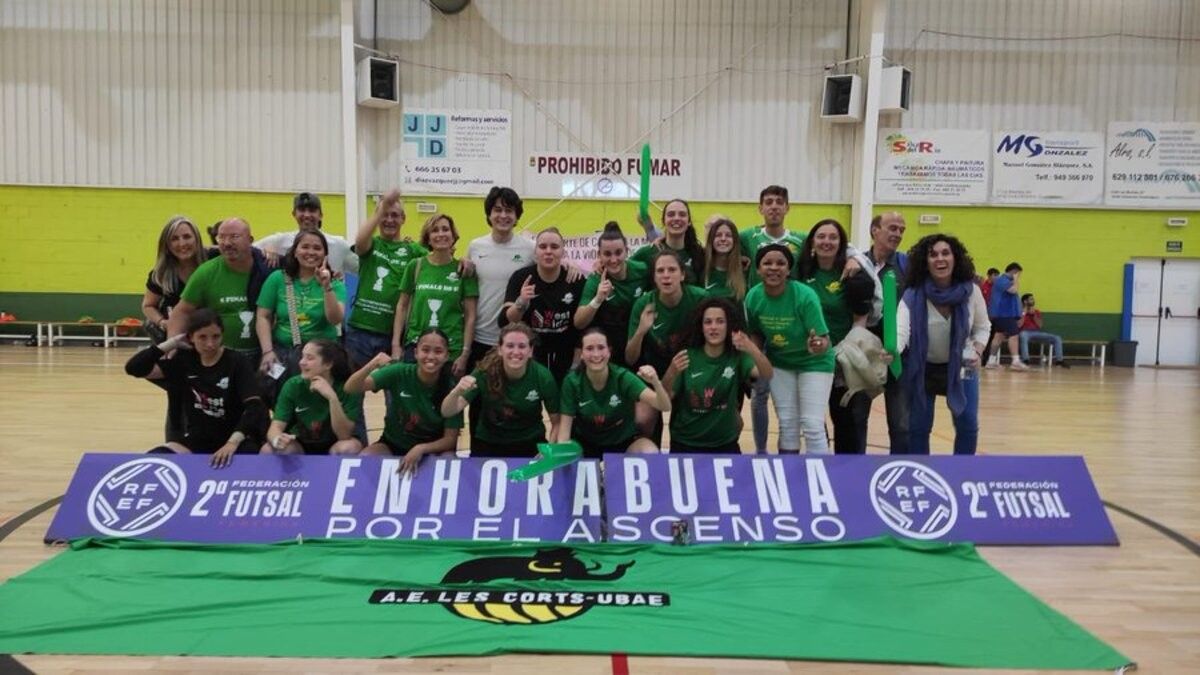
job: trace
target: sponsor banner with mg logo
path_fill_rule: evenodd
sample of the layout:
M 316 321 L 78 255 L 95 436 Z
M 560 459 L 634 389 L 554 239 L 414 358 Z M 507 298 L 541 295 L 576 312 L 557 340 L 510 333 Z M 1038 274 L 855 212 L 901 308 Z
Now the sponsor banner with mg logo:
M 211 469 L 208 456 L 180 455 L 84 454 L 45 539 L 50 542 L 97 536 L 222 543 L 262 543 L 303 538 L 452 539 L 594 543 L 601 540 L 601 501 L 599 461 L 588 460 L 522 483 L 508 481 L 507 472 L 528 462 L 520 459 L 426 459 L 414 475 L 398 474 L 399 459 L 344 457 L 278 457 L 238 456 L 228 468 Z
M 993 136 L 992 202 L 997 203 L 1022 204 L 1099 204 L 1103 197 L 1104 173 L 1104 139 L 1101 133 L 1060 131 L 1009 130 L 996 132 Z
M 795 456 L 605 455 L 605 484 L 609 542 L 678 542 L 681 530 L 692 543 L 783 542 L 830 542 L 859 540 L 884 535 L 923 540 L 1022 545 L 1114 545 L 1119 543 L 1082 457 Z

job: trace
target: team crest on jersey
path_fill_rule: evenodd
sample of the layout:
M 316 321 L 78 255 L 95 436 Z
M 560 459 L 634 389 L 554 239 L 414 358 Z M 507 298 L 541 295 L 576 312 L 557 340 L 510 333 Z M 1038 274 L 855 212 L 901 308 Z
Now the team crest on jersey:
M 734 371 L 733 367 L 726 366 L 723 371 L 721 377 L 725 379 L 730 379 L 734 376 Z
M 640 287 L 637 287 L 633 293 L 633 297 L 636 298 L 640 297 L 643 293 L 644 289 Z
M 832 294 L 838 294 L 841 290 L 841 284 L 839 280 L 834 280 L 829 283 L 826 287 L 827 291 Z
M 562 299 L 564 304 L 570 304 L 574 299 L 573 293 L 569 292 L 564 295 Z
M 617 407 L 620 405 L 621 401 L 620 397 L 615 394 L 610 397 L 609 403 L 610 407 Z
M 228 389 L 229 385 L 229 377 L 227 376 L 222 378 L 217 382 L 216 386 L 221 389 Z
M 532 402 L 537 401 L 540 399 L 540 396 L 536 389 L 531 389 L 525 397 L 525 400 Z
M 780 334 L 776 334 L 772 336 L 772 344 L 778 347 L 784 347 L 788 345 L 788 340 L 784 335 Z
M 452 271 L 446 277 L 447 281 L 459 281 L 460 279 L 459 275 L 458 275 L 457 271 Z

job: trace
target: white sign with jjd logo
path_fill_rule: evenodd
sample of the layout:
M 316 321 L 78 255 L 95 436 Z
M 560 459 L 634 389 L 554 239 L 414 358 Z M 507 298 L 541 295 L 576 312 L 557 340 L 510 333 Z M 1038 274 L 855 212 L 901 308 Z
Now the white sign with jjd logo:
M 877 154 L 876 201 L 883 203 L 986 203 L 988 196 L 989 170 L 990 164 L 988 132 L 981 130 L 954 130 L 898 129 L 880 129 Z
M 467 194 L 484 195 L 493 185 L 511 185 L 511 114 L 505 110 L 429 109 L 405 109 L 402 150 L 403 163 L 402 186 L 406 191 L 422 193 Z
M 1104 138 L 1099 132 L 1063 132 L 1028 130 L 997 131 L 992 138 L 992 201 L 996 203 L 1023 204 L 1098 204 L 1103 196 Z
M 1200 123 L 1157 122 L 1113 122 L 1108 126 L 1105 202 L 1111 206 L 1136 206 L 1200 208 Z

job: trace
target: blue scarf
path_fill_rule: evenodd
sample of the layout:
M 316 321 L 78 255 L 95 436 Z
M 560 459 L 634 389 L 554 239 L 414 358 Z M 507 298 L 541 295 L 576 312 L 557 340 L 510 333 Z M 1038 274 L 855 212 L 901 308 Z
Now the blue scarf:
M 902 301 L 908 307 L 910 316 L 910 335 L 907 349 L 903 355 L 902 386 L 909 392 L 912 409 L 919 413 L 923 413 L 927 404 L 925 388 L 925 372 L 928 350 L 928 321 L 927 300 L 936 305 L 952 307 L 947 389 L 948 406 L 956 416 L 965 408 L 966 402 L 960 375 L 963 348 L 969 331 L 969 302 L 974 289 L 973 282 L 960 282 L 941 289 L 928 279 L 923 284 L 905 289 Z

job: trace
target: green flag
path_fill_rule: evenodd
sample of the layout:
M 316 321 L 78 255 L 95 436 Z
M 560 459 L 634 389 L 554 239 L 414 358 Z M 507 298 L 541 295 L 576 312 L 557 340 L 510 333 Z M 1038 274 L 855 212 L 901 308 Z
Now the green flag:
M 42 653 L 328 657 L 476 655 L 510 652 L 636 654 L 896 662 L 1008 668 L 1118 668 L 1130 661 L 1021 589 L 982 560 L 971 546 L 904 542 L 882 538 L 853 544 L 668 546 L 599 544 L 570 547 L 536 543 L 324 540 L 272 545 L 198 545 L 89 539 L 0 587 L 0 653 Z
M 894 379 L 899 379 L 902 371 L 901 356 L 898 349 L 897 320 L 898 305 L 897 298 L 897 282 L 894 270 L 887 270 L 882 277 L 883 301 L 883 341 L 885 349 L 894 359 L 888 367 Z

